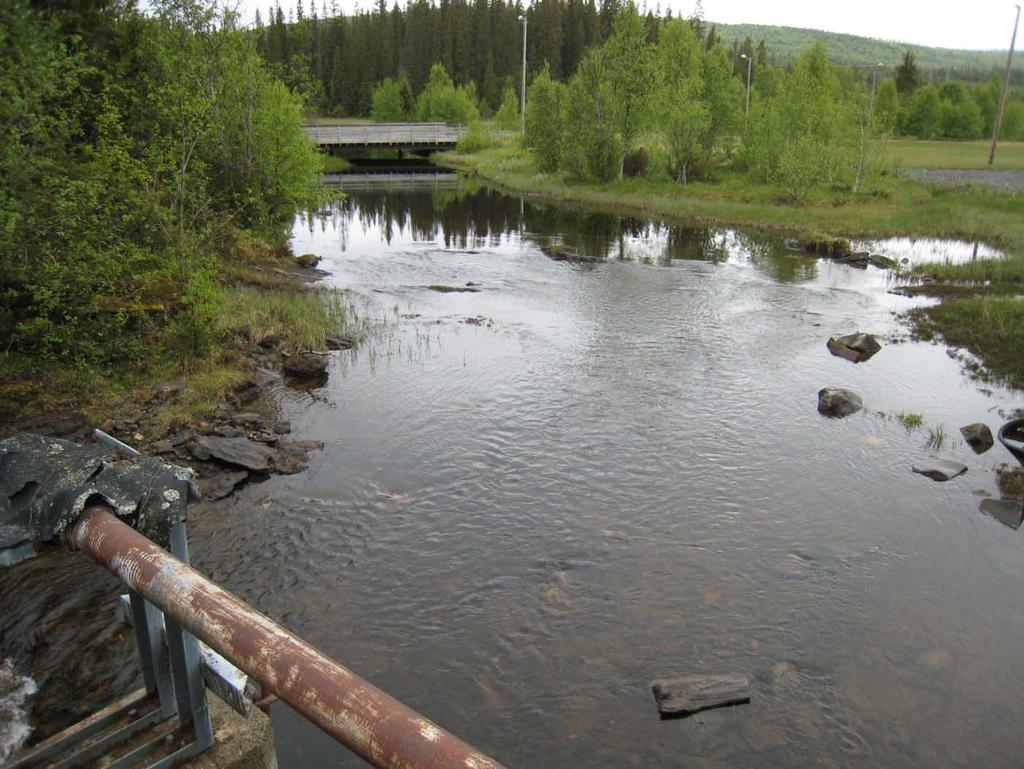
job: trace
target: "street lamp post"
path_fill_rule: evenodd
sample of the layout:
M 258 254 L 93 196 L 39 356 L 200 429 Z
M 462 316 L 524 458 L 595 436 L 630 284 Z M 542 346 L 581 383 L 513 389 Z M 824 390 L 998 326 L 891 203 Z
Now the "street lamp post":
M 1021 5 L 1017 4 L 1015 22 L 1011 39 L 1011 43 L 1007 58 L 1006 66 L 1000 99 L 995 117 L 994 128 L 988 164 L 993 165 L 999 135 L 1007 98 L 1011 72 L 1012 62 L 1021 10 Z
M 525 134 L 525 117 L 526 95 L 526 74 L 527 52 L 527 30 L 528 20 L 525 11 L 520 17 L 523 27 L 523 40 L 522 57 L 521 80 L 521 133 Z
M 741 54 L 741 58 L 746 60 L 748 65 L 747 70 L 745 105 L 745 126 L 744 131 L 746 132 L 749 122 L 750 100 L 751 77 L 752 67 L 752 57 L 746 54 Z
M 884 63 L 878 62 L 872 72 L 872 77 L 871 90 L 869 102 L 868 127 L 869 132 L 873 126 L 873 111 L 876 93 L 876 88 L 877 74 L 879 70 L 884 67 Z

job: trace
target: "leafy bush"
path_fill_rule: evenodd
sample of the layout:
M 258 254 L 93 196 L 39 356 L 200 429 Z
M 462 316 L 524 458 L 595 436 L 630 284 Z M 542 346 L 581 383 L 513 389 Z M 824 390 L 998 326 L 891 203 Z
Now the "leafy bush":
M 479 111 L 474 87 L 456 87 L 442 64 L 435 64 L 431 69 L 426 83 L 417 100 L 415 113 L 417 120 L 427 122 L 440 122 L 469 124 L 479 118 Z
M 468 127 L 464 135 L 457 145 L 457 150 L 465 152 L 476 152 L 487 148 L 493 145 L 493 139 L 490 132 L 484 124 L 478 120 L 474 120 Z
M 403 93 L 399 83 L 390 77 L 378 83 L 374 88 L 371 95 L 371 118 L 377 122 L 402 122 L 408 119 Z

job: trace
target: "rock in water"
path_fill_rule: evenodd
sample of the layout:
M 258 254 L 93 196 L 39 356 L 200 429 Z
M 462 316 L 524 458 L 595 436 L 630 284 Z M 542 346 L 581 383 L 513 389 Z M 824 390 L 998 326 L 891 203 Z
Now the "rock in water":
M 662 717 L 683 717 L 708 709 L 746 703 L 750 701 L 750 688 L 748 679 L 742 675 L 723 675 L 707 676 L 693 675 L 654 680 L 651 685 L 657 707 Z
M 248 477 L 248 471 L 241 470 L 239 471 L 220 473 L 200 480 L 199 485 L 203 499 L 209 501 L 219 500 L 230 495 L 240 483 Z
M 863 402 L 860 396 L 853 392 L 842 388 L 826 387 L 818 392 L 818 410 L 821 414 L 832 417 L 843 417 L 855 413 L 863 408 Z
M 196 441 L 196 448 L 208 454 L 212 458 L 223 463 L 232 465 L 258 472 L 268 472 L 271 468 L 271 461 L 274 455 L 273 451 L 265 446 L 243 437 L 226 438 L 205 436 Z
M 850 335 L 829 338 L 826 346 L 833 355 L 844 358 L 856 363 L 868 360 L 881 350 L 881 346 L 875 337 L 869 334 L 860 332 Z
M 316 267 L 320 261 L 320 257 L 311 253 L 306 253 L 295 258 L 297 265 L 303 268 L 311 269 Z
M 980 509 L 983 514 L 990 516 L 1009 528 L 1016 530 L 1024 523 L 1024 502 L 1012 499 L 983 499 L 980 504 Z
M 967 466 L 953 461 L 934 458 L 913 465 L 912 470 L 913 472 L 924 475 L 936 481 L 943 482 L 950 480 L 966 472 Z
M 338 334 L 328 333 L 325 337 L 325 343 L 328 350 L 345 350 L 353 348 L 355 343 L 351 338 Z
M 994 439 L 989 427 L 982 423 L 974 423 L 960 428 L 960 431 L 968 445 L 978 454 L 984 453 L 994 446 Z
M 328 361 L 326 356 L 313 353 L 299 353 L 288 357 L 284 360 L 283 367 L 286 374 L 301 379 L 310 379 L 321 378 L 327 376 Z

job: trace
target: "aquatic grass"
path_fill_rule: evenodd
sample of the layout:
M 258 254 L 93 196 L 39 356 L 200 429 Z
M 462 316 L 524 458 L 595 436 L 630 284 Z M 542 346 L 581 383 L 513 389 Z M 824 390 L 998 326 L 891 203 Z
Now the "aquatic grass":
M 946 444 L 947 436 L 943 425 L 940 425 L 935 428 L 928 428 L 928 438 L 925 445 L 930 450 L 939 450 Z
M 238 337 L 251 344 L 258 344 L 273 336 L 281 349 L 288 351 L 325 349 L 325 335 L 332 333 L 343 335 L 357 341 L 364 335 L 365 325 L 341 293 L 333 291 L 315 291 L 303 292 L 242 288 L 226 293 L 224 309 L 217 321 L 221 333 Z
M 895 417 L 909 433 L 921 428 L 924 424 L 924 420 L 923 415 L 916 413 L 905 413 L 901 412 Z

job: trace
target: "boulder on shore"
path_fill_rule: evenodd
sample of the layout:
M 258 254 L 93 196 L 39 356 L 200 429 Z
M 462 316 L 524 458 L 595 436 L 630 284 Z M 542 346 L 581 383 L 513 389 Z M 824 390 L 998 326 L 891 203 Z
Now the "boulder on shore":
M 989 427 L 983 423 L 974 423 L 960 428 L 960 431 L 966 442 L 973 450 L 977 455 L 985 452 L 994 446 L 994 439 L 991 431 Z
M 223 437 L 203 436 L 196 441 L 196 449 L 192 454 L 201 459 L 208 457 L 223 463 L 258 472 L 268 472 L 271 468 L 271 461 L 274 455 L 272 450 L 261 444 L 252 441 L 244 437 Z
M 873 335 L 861 332 L 838 337 L 831 337 L 827 342 L 827 347 L 832 354 L 857 363 L 868 360 L 881 350 L 881 345 Z
M 953 461 L 935 458 L 913 464 L 912 471 L 930 478 L 938 482 L 946 482 L 968 471 L 967 466 Z
M 826 387 L 818 392 L 818 413 L 831 417 L 844 417 L 860 411 L 863 407 L 862 398 L 854 392 L 842 388 Z
M 237 486 L 248 478 L 248 472 L 243 470 L 219 473 L 200 479 L 199 486 L 203 500 L 209 501 L 219 500 L 232 494 Z

